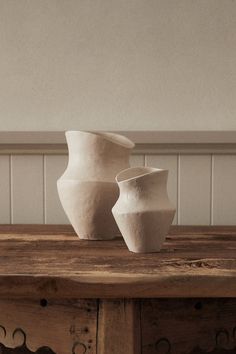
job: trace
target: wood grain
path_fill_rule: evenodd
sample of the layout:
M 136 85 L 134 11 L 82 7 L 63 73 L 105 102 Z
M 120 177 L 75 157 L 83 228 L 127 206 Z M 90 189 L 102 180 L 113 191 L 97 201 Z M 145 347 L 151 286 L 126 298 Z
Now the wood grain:
M 141 344 L 140 327 L 141 329 L 140 318 L 139 304 L 136 300 L 121 299 L 117 300 L 100 300 L 99 303 L 98 331 L 97 335 L 98 341 L 97 345 L 99 354 L 109 354 L 113 353 L 118 354 L 141 354 Z
M 122 239 L 111 241 L 81 241 L 75 234 L 70 226 L 10 226 L 0 226 L 0 297 L 47 298 L 120 298 L 165 297 L 236 297 L 236 227 L 172 227 L 161 252 L 150 254 L 134 254 L 129 252 Z
M 30 350 L 35 352 L 41 347 L 49 347 L 55 354 L 81 354 L 86 352 L 86 354 L 96 354 L 97 309 L 97 304 L 96 300 L 69 300 L 49 301 L 42 299 L 37 301 L 33 300 L 15 300 L 0 300 L 0 342 L 4 344 L 7 348 L 15 348 L 19 346 L 18 353 L 25 353 L 24 349 L 24 345 Z
M 236 353 L 236 299 L 147 299 L 141 301 L 142 339 L 142 354 L 208 354 L 231 354 Z

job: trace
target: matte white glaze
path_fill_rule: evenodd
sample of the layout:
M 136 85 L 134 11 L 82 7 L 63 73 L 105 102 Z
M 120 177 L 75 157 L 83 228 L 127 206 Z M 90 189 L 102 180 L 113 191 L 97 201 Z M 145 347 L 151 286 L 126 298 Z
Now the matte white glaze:
M 115 237 L 120 234 L 112 214 L 111 209 L 118 197 L 119 193 L 117 184 L 115 180 L 117 173 L 125 168 L 129 167 L 129 158 L 130 152 L 134 145 L 129 139 L 118 134 L 75 131 L 67 131 L 66 136 L 69 152 L 69 158 L 68 165 L 64 173 L 57 182 L 58 191 L 61 203 L 73 227 L 80 238 L 94 240 L 101 239 L 110 239 Z
M 120 191 L 119 198 L 112 209 L 112 212 L 119 228 L 130 251 L 135 252 L 155 252 L 160 250 L 170 226 L 173 220 L 175 212 L 175 208 L 171 204 L 167 192 L 167 184 L 168 170 L 164 170 L 148 167 L 136 167 L 129 168 L 119 173 L 116 178 Z

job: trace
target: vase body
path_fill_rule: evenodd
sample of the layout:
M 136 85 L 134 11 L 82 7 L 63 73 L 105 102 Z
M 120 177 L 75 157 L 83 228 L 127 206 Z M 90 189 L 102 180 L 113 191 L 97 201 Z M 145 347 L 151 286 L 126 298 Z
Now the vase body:
M 155 252 L 160 251 L 162 245 L 164 241 L 174 217 L 175 209 L 171 204 L 167 192 L 167 184 L 168 170 L 164 170 L 148 167 L 139 167 L 135 168 L 129 168 L 118 174 L 116 178 L 120 191 L 119 198 L 113 208 L 112 212 L 129 250 L 136 253 Z
M 130 140 L 117 134 L 107 133 L 97 133 L 78 131 L 68 131 L 66 133 L 69 155 L 68 165 L 65 171 L 57 182 L 57 186 L 60 200 L 66 214 L 77 234 L 82 239 L 96 240 L 103 239 L 110 239 L 119 236 L 119 230 L 112 215 L 111 210 L 119 195 L 118 187 L 115 178 L 116 174 L 124 168 L 129 167 L 129 158 L 130 152 L 134 145 Z

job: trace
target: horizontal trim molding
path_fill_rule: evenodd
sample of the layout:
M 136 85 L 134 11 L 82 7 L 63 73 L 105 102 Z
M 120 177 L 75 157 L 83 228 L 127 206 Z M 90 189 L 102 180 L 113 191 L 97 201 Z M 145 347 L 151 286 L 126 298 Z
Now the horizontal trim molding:
M 134 154 L 138 154 L 142 153 L 147 154 L 171 154 L 175 153 L 190 154 L 207 154 L 211 153 L 222 154 L 236 154 L 236 131 L 151 131 L 117 131 L 113 133 L 123 134 L 135 142 Z M 64 132 L 51 132 L 47 131 L 43 132 L 0 132 L 0 154 L 67 154 L 67 147 Z
M 138 144 L 236 144 L 236 131 L 113 131 L 113 133 L 121 134 L 126 136 Z M 0 134 L 0 144 L 64 144 L 66 143 L 64 131 L 38 131 L 16 132 L 1 131 Z

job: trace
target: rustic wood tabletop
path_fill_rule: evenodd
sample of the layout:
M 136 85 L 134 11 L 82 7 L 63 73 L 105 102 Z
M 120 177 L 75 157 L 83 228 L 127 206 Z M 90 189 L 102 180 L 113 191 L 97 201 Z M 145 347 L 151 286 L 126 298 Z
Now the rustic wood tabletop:
M 236 297 L 236 227 L 230 226 L 195 227 L 191 226 L 176 226 L 172 227 L 161 252 L 149 254 L 137 254 L 129 252 L 123 240 L 119 239 L 108 241 L 80 241 L 70 226 L 54 225 L 0 225 L 0 297 L 18 297 L 31 298 L 35 297 L 60 298 L 104 298 L 193 297 Z

